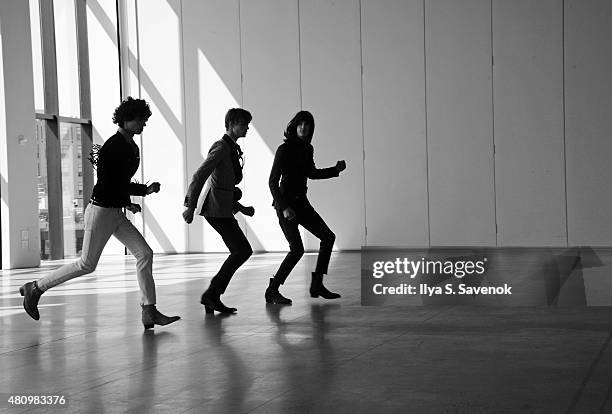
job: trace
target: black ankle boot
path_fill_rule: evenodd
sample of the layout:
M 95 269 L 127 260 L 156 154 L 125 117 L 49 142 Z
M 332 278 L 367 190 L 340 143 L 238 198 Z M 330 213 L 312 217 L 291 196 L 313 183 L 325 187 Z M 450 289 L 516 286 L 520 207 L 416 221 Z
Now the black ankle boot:
M 292 300 L 283 296 L 278 290 L 280 285 L 277 281 L 276 283 L 273 278 L 270 278 L 269 285 L 265 292 L 265 301 L 270 304 L 283 304 L 290 305 L 292 304 Z
M 228 314 L 235 313 L 237 310 L 237 308 L 229 307 L 223 304 L 220 298 L 220 294 L 210 288 L 202 294 L 200 303 L 205 306 L 205 311 L 207 314 L 211 314 L 215 311 Z
M 329 291 L 323 284 L 323 274 L 320 274 L 313 271 L 312 275 L 312 279 L 310 289 L 310 293 L 311 297 L 315 298 L 320 296 L 325 299 L 336 299 L 342 296 L 340 294 Z
M 155 308 L 157 307 L 153 304 L 151 305 L 142 305 L 142 322 L 145 329 L 150 329 L 154 327 L 154 325 L 158 325 L 162 326 L 170 324 L 180 319 L 180 316 L 173 316 L 169 317 L 164 315 Z
M 39 320 L 40 316 L 37 307 L 40 297 L 44 293 L 38 286 L 36 281 L 32 281 L 25 284 L 19 288 L 20 295 L 24 297 L 23 306 L 28 315 L 32 317 L 35 320 Z

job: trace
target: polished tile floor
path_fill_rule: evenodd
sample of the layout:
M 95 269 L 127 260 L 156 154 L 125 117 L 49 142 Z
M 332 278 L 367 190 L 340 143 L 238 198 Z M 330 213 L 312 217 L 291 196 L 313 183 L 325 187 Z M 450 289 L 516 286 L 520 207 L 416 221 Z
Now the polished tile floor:
M 23 312 L 17 290 L 22 283 L 39 277 L 62 262 L 43 263 L 42 268 L 0 271 L 0 412 L 147 413 L 474 413 L 612 413 L 612 308 L 605 306 L 560 306 L 558 302 L 532 306 L 482 306 L 438 304 L 423 306 L 361 306 L 360 253 L 334 253 L 327 285 L 344 296 L 336 301 L 309 298 L 307 291 L 310 272 L 317 257 L 307 253 L 281 291 L 294 300 L 294 306 L 266 306 L 262 293 L 283 254 L 255 254 L 236 275 L 223 299 L 240 310 L 235 316 L 205 316 L 198 298 L 225 255 L 156 255 L 154 272 L 158 288 L 158 308 L 164 313 L 181 315 L 182 321 L 144 333 L 140 321 L 134 259 L 127 257 L 104 257 L 95 272 L 48 291 L 40 301 L 41 321 L 33 321 Z M 7 402 L 10 395 L 63 395 L 68 406 L 12 406 Z M 600 293 L 597 304 L 606 304 Z

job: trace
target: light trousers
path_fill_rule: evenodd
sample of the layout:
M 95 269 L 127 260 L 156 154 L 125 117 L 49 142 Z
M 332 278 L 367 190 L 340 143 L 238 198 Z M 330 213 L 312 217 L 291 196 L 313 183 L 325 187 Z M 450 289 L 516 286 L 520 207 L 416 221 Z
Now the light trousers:
M 86 209 L 84 217 L 84 236 L 81 256 L 77 261 L 64 265 L 37 281 L 39 288 L 44 291 L 79 276 L 93 272 L 97 265 L 102 252 L 111 235 L 115 236 L 130 252 L 137 260 L 137 278 L 141 293 L 141 304 L 148 305 L 156 303 L 156 294 L 154 280 L 152 274 L 153 252 L 141 234 L 127 218 L 120 208 L 106 208 L 89 204 Z

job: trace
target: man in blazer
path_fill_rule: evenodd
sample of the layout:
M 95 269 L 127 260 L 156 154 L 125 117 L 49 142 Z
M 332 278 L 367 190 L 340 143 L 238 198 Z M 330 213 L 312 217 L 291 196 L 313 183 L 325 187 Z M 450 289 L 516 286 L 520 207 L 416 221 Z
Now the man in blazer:
M 237 269 L 252 255 L 252 249 L 249 243 L 234 217 L 234 188 L 242 179 L 242 151 L 237 143 L 238 139 L 246 135 L 252 116 L 248 111 L 240 108 L 233 108 L 228 111 L 225 118 L 226 133 L 222 138 L 214 143 L 210 149 L 206 159 L 194 174 L 188 189 L 184 202 L 186 209 L 183 213 L 183 218 L 188 224 L 192 222 L 198 199 L 206 181 L 210 178 L 209 190 L 205 197 L 200 213 L 213 228 L 219 233 L 230 252 L 230 254 L 212 280 L 207 290 L 202 294 L 201 302 L 205 307 L 207 313 L 211 313 L 215 310 L 224 313 L 234 313 L 238 309 L 225 306 L 220 299 Z

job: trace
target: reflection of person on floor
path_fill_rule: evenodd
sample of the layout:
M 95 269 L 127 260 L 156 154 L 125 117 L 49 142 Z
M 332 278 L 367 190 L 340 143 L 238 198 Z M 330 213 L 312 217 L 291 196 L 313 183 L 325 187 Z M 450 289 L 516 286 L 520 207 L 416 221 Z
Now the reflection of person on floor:
M 130 347 L 128 353 L 131 363 L 134 363 L 135 371 L 129 378 L 125 391 L 127 392 L 126 399 L 127 407 L 123 408 L 126 412 L 141 413 L 154 412 L 167 397 L 167 394 L 160 393 L 158 389 L 169 387 L 166 383 L 161 384 L 164 380 L 164 375 L 158 375 L 159 371 L 163 371 L 161 363 L 166 355 L 164 351 L 170 349 L 177 349 L 179 338 L 169 331 L 158 332 L 152 331 L 145 331 L 141 338 L 142 347 L 139 353 L 136 348 Z M 102 403 L 100 405 L 89 410 L 86 412 L 96 412 L 101 411 Z M 141 360 L 139 368 L 136 368 L 136 354 L 140 355 Z M 161 357 L 159 357 L 159 351 L 161 347 Z
M 335 315 L 341 308 L 339 304 L 328 302 L 324 303 L 312 303 L 310 309 L 310 323 L 304 325 L 305 317 L 288 321 L 281 318 L 283 307 L 267 304 L 266 309 L 269 318 L 278 328 L 275 335 L 275 339 L 280 348 L 277 357 L 283 368 L 278 370 L 278 382 L 282 383 L 287 391 L 281 402 L 286 404 L 279 412 L 327 412 L 332 409 L 330 392 L 333 388 L 338 369 L 337 358 L 333 342 L 328 336 L 335 324 L 326 320 Z
M 81 258 L 74 262 L 63 266 L 37 281 L 27 283 L 20 288 L 20 292 L 24 299 L 24 308 L 31 317 L 38 321 L 39 315 L 37 307 L 40 296 L 47 290 L 76 277 L 93 272 L 96 267 L 101 254 L 112 234 L 137 258 L 137 278 L 141 292 L 142 322 L 146 330 L 156 325 L 167 325 L 181 318 L 177 316 L 168 317 L 160 313 L 156 308 L 156 295 L 155 284 L 152 273 L 153 252 L 141 234 L 127 218 L 121 208 L 125 208 L 133 213 L 141 212 L 141 206 L 131 202 L 130 195 L 145 196 L 161 190 L 158 181 L 148 185 L 133 183 L 131 179 L 138 169 L 140 161 L 139 149 L 133 139 L 134 135 L 141 134 L 151 113 L 149 106 L 144 100 L 129 97 L 116 108 L 112 121 L 119 126 L 118 132 L 107 140 L 96 153 L 92 152 L 91 162 L 97 167 L 97 182 L 94 187 L 91 200 L 85 211 L 84 220 L 84 237 Z
M 201 383 L 200 378 L 210 378 L 203 384 L 201 396 L 203 400 L 200 404 L 201 408 L 198 412 L 222 413 L 243 413 L 248 412 L 247 405 L 247 397 L 253 389 L 256 378 L 249 363 L 247 365 L 242 359 L 243 352 L 236 349 L 233 335 L 227 336 L 224 321 L 229 318 L 229 314 L 220 313 L 216 315 L 207 314 L 204 320 L 204 325 L 201 325 L 202 341 L 206 349 L 206 364 L 191 364 L 187 375 L 195 379 L 194 383 Z M 219 392 L 210 393 L 210 382 L 214 383 L 214 388 Z
M 239 204 L 236 198 L 235 187 L 242 179 L 242 152 L 237 142 L 238 138 L 245 137 L 252 117 L 249 112 L 240 108 L 233 108 L 228 111 L 225 118 L 226 133 L 222 138 L 214 143 L 210 149 L 206 159 L 194 174 L 191 182 L 188 188 L 184 203 L 186 209 L 183 213 L 184 220 L 188 223 L 192 223 L 199 196 L 206 181 L 210 176 L 210 187 L 205 199 L 200 213 L 222 238 L 230 253 L 218 272 L 212 280 L 207 290 L 202 294 L 201 302 L 205 307 L 207 314 L 216 311 L 226 313 L 234 313 L 238 309 L 225 306 L 221 301 L 220 297 L 225 291 L 236 270 L 252 255 L 252 249 L 234 216 L 235 209 L 247 209 L 247 213 L 254 214 L 254 209 L 245 207 Z
M 324 179 L 336 177 L 347 167 L 345 161 L 338 161 L 334 167 L 319 169 L 315 167 L 311 142 L 315 127 L 313 115 L 307 111 L 299 111 L 289 123 L 284 134 L 286 140 L 277 149 L 269 179 L 269 186 L 274 200 L 273 205 L 276 210 L 280 226 L 289 244 L 290 249 L 274 277 L 270 279 L 269 285 L 265 293 L 266 303 L 291 304 L 292 300 L 280 294 L 279 289 L 304 253 L 304 248 L 297 225 L 301 225 L 321 241 L 315 272 L 313 272 L 310 290 L 311 298 L 320 296 L 326 299 L 340 298 L 339 294 L 331 292 L 323 285 L 323 275 L 327 273 L 335 236 L 307 199 L 307 179 Z

